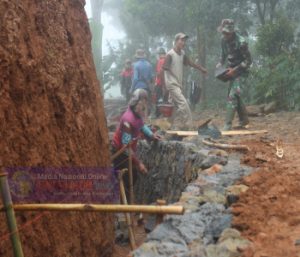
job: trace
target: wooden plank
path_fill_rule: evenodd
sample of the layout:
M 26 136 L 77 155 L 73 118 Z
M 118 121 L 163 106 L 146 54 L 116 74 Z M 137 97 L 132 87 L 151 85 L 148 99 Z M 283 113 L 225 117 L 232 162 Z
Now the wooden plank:
M 268 130 L 252 130 L 254 131 L 246 130 L 232 130 L 230 131 L 223 131 L 221 132 L 223 136 L 227 136 L 240 135 L 246 135 L 263 134 L 268 133 Z
M 198 131 L 173 131 L 167 130 L 166 133 L 169 134 L 181 136 L 191 136 L 198 135 Z
M 227 136 L 242 135 L 246 135 L 263 134 L 268 133 L 268 131 L 266 130 L 256 130 L 252 131 L 248 130 L 232 130 L 230 131 L 221 131 L 222 136 Z M 171 134 L 181 136 L 193 136 L 198 135 L 198 131 L 171 131 L 170 130 L 166 131 L 167 134 Z

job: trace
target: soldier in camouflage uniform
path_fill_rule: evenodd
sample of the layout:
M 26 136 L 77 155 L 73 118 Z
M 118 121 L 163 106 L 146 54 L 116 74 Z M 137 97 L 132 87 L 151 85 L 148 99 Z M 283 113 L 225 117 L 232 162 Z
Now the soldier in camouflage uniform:
M 223 19 L 218 31 L 222 33 L 222 54 L 220 62 L 217 64 L 217 68 L 225 64 L 229 71 L 226 74 L 226 75 L 230 82 L 228 91 L 227 110 L 226 119 L 225 123 L 224 130 L 232 130 L 232 122 L 237 111 L 239 120 L 239 126 L 244 127 L 249 124 L 248 114 L 244 104 L 241 98 L 242 85 L 241 80 L 242 80 L 241 76 L 247 74 L 249 68 L 252 63 L 251 55 L 248 49 L 248 45 L 245 39 L 239 34 L 235 30 L 234 25 L 234 21 L 230 19 Z

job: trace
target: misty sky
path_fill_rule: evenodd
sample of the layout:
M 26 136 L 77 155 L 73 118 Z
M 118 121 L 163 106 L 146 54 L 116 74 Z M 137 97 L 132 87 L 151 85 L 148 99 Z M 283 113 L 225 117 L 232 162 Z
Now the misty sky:
M 113 17 L 109 16 L 110 15 L 104 12 L 102 14 L 102 23 L 104 27 L 103 36 L 103 55 L 107 54 L 108 53 L 108 49 L 106 43 L 108 41 L 112 43 L 113 44 L 117 42 L 120 39 L 124 38 L 125 35 L 124 32 L 118 29 L 112 25 L 112 23 Z M 86 4 L 85 9 L 89 18 L 91 17 L 91 11 L 90 0 L 86 0 Z

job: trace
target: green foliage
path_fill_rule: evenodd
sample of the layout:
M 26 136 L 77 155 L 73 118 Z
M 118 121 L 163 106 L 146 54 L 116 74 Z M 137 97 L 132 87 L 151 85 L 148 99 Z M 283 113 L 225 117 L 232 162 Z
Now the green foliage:
M 225 104 L 227 91 L 227 84 L 217 81 L 213 75 L 216 64 L 219 60 L 221 35 L 217 32 L 217 28 L 223 18 L 231 18 L 235 20 L 239 32 L 244 36 L 248 36 L 250 49 L 254 62 L 253 67 L 245 83 L 244 96 L 247 102 L 252 101 L 260 103 L 276 100 L 283 108 L 294 109 L 300 109 L 300 92 L 299 88 L 300 74 L 299 42 L 295 41 L 296 33 L 299 28 L 300 12 L 298 6 L 299 0 L 279 0 L 272 8 L 271 1 L 237 0 L 191 0 L 187 1 L 179 0 L 114 0 L 123 3 L 119 5 L 120 11 L 120 17 L 128 39 L 116 49 L 112 49 L 110 57 L 105 57 L 103 63 L 105 74 L 105 81 L 117 81 L 119 73 L 123 66 L 125 58 L 132 56 L 137 48 L 145 48 L 154 64 L 155 58 L 155 49 L 161 46 L 171 48 L 174 35 L 181 31 L 187 33 L 190 37 L 187 44 L 186 52 L 192 60 L 205 65 L 208 69 L 210 74 L 205 81 L 198 72 L 187 69 L 187 78 L 196 81 L 206 88 L 205 93 L 208 101 L 201 106 L 216 107 L 221 107 Z M 262 9 L 265 5 L 266 9 L 259 14 L 257 2 L 259 2 Z
M 251 78 L 251 82 L 254 86 L 252 91 L 255 102 L 261 103 L 264 102 L 276 101 L 279 107 L 291 110 L 296 109 L 300 109 L 300 52 L 299 47 L 295 38 L 295 25 L 286 17 L 281 14 L 275 21 L 266 23 L 265 25 L 258 29 L 257 37 L 256 50 L 261 56 L 257 58 L 256 64 L 253 69 Z
M 275 57 L 270 57 L 265 59 L 262 64 L 253 69 L 253 76 L 251 81 L 254 85 L 255 90 L 254 95 L 256 102 L 260 103 L 274 101 L 282 108 L 292 110 L 300 110 L 300 67 L 299 50 L 294 48 L 294 51 L 289 54 L 283 53 Z
M 265 25 L 258 29 L 257 35 L 258 39 L 256 47 L 259 54 L 266 56 L 272 57 L 278 55 L 283 51 L 287 51 L 294 42 L 294 34 L 295 28 L 288 19 L 287 17 L 280 17 L 274 22 L 269 22 Z

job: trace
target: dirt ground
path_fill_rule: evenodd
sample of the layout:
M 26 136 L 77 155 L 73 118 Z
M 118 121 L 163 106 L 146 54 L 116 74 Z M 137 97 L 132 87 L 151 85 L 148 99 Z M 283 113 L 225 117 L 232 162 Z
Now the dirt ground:
M 243 253 L 243 257 L 300 257 L 300 141 L 300 112 L 277 112 L 265 116 L 257 117 L 250 117 L 250 130 L 267 129 L 269 134 L 263 135 L 224 138 L 225 141 L 239 142 L 248 145 L 250 149 L 249 153 L 244 154 L 241 161 L 246 164 L 255 168 L 255 172 L 245 178 L 240 182 L 250 187 L 248 191 L 240 196 L 240 200 L 233 206 L 234 217 L 232 226 L 241 231 L 243 236 L 252 241 L 252 246 Z M 206 112 L 201 116 L 208 117 L 214 116 L 214 122 L 218 125 L 222 125 L 224 114 L 220 113 Z M 282 159 L 276 156 L 276 147 L 278 140 L 282 142 L 282 147 L 284 155 Z
M 253 242 L 253 246 L 244 253 L 243 257 L 296 257 L 300 256 L 300 156 L 300 113 L 283 113 L 270 114 L 269 116 L 253 119 L 253 124 L 257 128 L 269 129 L 268 136 L 242 141 L 249 146 L 251 150 L 249 154 L 245 155 L 242 160 L 246 164 L 257 168 L 257 171 L 251 175 L 243 179 L 242 183 L 246 184 L 250 189 L 245 194 L 241 196 L 240 201 L 233 207 L 234 217 L 233 226 L 239 229 L 245 237 Z M 276 156 L 276 144 L 278 139 L 282 140 L 282 149 L 285 151 L 282 160 Z
M 240 200 L 233 206 L 234 217 L 232 226 L 241 231 L 243 236 L 252 242 L 251 247 L 243 252 L 243 257 L 300 257 L 300 139 L 300 112 L 277 112 L 265 116 L 257 117 L 250 117 L 251 121 L 250 129 L 254 130 L 263 129 L 268 129 L 268 134 L 261 135 L 225 137 L 221 140 L 228 142 L 233 142 L 246 144 L 250 147 L 250 151 L 244 154 L 241 161 L 246 164 L 255 168 L 255 172 L 249 176 L 244 178 L 240 183 L 249 186 L 249 190 L 240 196 Z M 199 120 L 203 120 L 207 118 L 212 117 L 215 124 L 220 127 L 223 125 L 224 112 L 209 111 L 196 115 Z M 121 247 L 116 244 L 114 256 L 126 256 L 130 250 L 129 247 Z M 283 158 L 276 157 L 276 147 L 278 140 L 282 142 Z M 138 242 L 141 243 L 145 235 L 142 228 L 137 228 Z

